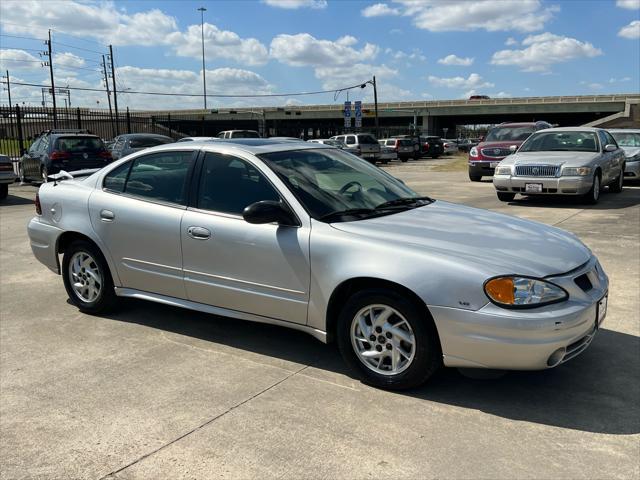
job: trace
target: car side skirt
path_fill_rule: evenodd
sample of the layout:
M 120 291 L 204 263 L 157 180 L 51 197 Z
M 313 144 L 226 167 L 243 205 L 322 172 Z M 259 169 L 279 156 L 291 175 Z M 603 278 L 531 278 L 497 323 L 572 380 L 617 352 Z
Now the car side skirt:
M 202 312 L 222 316 L 255 322 L 280 326 L 293 329 L 304 332 L 311 335 L 323 343 L 327 343 L 327 336 L 326 332 L 304 325 L 248 313 L 214 306 L 168 296 L 127 288 L 115 287 L 116 296 L 140 299 Z

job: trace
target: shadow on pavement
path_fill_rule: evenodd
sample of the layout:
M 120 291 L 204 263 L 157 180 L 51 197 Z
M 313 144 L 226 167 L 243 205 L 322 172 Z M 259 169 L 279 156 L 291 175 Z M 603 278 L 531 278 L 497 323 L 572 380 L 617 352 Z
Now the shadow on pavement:
M 508 204 L 526 207 L 536 207 L 559 208 L 582 208 L 590 210 L 599 210 L 622 209 L 634 206 L 640 204 L 640 188 L 633 186 L 625 186 L 624 190 L 620 193 L 611 193 L 606 189 L 602 191 L 599 202 L 595 205 L 589 205 L 585 203 L 577 196 L 559 195 L 519 196 Z
M 34 204 L 33 200 L 19 196 L 13 195 L 12 196 L 11 189 L 6 199 L 0 201 L 0 206 L 14 206 L 23 205 Z
M 640 337 L 601 329 L 590 348 L 577 358 L 552 370 L 536 372 L 510 372 L 496 380 L 474 380 L 461 376 L 456 369 L 443 369 L 424 386 L 419 389 L 398 394 L 434 402 L 482 411 L 503 418 L 590 432 L 623 435 L 640 433 Z M 120 312 L 107 317 L 113 320 L 134 323 L 242 350 L 352 376 L 343 363 L 335 345 L 324 345 L 304 333 L 280 327 L 231 319 L 135 300 L 126 300 Z

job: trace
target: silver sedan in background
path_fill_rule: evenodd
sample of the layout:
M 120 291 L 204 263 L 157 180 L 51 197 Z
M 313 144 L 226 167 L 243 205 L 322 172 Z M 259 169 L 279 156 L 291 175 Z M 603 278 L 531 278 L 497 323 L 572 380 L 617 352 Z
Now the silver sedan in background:
M 517 151 L 500 162 L 495 171 L 493 183 L 500 201 L 512 201 L 517 193 L 524 195 L 537 195 L 552 194 L 582 196 L 584 202 L 593 204 L 598 202 L 602 187 L 609 186 L 610 191 L 622 192 L 625 167 L 625 154 L 608 131 L 602 129 L 582 127 L 567 127 L 546 129 L 533 133 L 520 147 Z
M 552 368 L 575 357 L 590 345 L 607 311 L 608 279 L 594 254 L 574 235 L 551 226 L 421 196 L 383 170 L 341 150 L 318 144 L 257 139 L 220 142 L 186 142 L 156 147 L 122 158 L 85 178 L 59 173 L 56 182 L 43 184 L 36 198 L 36 214 L 27 227 L 35 258 L 62 277 L 70 301 L 83 312 L 100 314 L 115 306 L 119 297 L 136 298 L 251 321 L 268 323 L 301 330 L 325 342 L 336 341 L 345 360 L 364 381 L 377 386 L 396 389 L 420 386 L 441 366 L 524 370 Z
M 609 129 L 608 131 L 614 138 L 618 144 L 623 149 L 626 158 L 625 161 L 626 166 L 624 172 L 625 179 L 635 181 L 640 180 L 640 129 Z

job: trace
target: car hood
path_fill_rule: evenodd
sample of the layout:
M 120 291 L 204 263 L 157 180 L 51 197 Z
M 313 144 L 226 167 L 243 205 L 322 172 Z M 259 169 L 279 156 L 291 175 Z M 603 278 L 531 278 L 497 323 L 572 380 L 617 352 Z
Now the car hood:
M 335 229 L 387 243 L 391 248 L 413 247 L 440 258 L 446 256 L 454 261 L 465 262 L 494 275 L 503 274 L 516 274 L 542 277 L 567 272 L 587 262 L 592 255 L 590 250 L 573 234 L 551 226 L 510 216 L 442 201 L 437 201 L 429 205 L 390 215 L 357 221 L 331 224 Z
M 506 158 L 503 163 L 507 165 L 513 164 L 518 165 L 529 165 L 533 164 L 556 165 L 582 166 L 593 160 L 598 154 L 597 152 L 555 151 L 545 151 L 543 152 L 519 152 Z
M 624 146 L 620 148 L 622 148 L 625 154 L 625 157 L 630 158 L 640 154 L 640 147 L 632 147 Z

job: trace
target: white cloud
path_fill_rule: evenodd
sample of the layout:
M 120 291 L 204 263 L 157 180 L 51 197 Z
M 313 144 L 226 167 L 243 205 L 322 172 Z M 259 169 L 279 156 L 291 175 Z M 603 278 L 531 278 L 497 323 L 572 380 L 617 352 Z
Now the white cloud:
M 453 54 L 447 56 L 438 60 L 438 63 L 449 66 L 471 66 L 474 62 L 474 58 L 468 57 L 461 58 Z
M 0 49 L 0 70 L 18 70 L 22 71 L 35 70 L 42 70 L 41 64 L 42 60 L 23 50 L 17 49 Z
M 634 20 L 629 24 L 620 29 L 618 36 L 629 39 L 636 39 L 640 38 L 640 20 Z
M 204 23 L 205 57 L 210 60 L 223 58 L 232 60 L 249 65 L 260 65 L 266 63 L 268 56 L 267 48 L 255 38 L 242 38 L 234 32 L 223 30 L 212 24 Z M 197 58 L 201 58 L 202 50 L 201 25 L 190 25 L 185 32 L 173 32 L 166 37 L 166 41 L 172 48 L 174 53 L 179 56 Z
M 317 39 L 308 33 L 302 33 L 294 35 L 282 34 L 277 36 L 272 40 L 270 48 L 270 55 L 282 63 L 293 66 L 309 66 L 318 67 L 325 66 L 350 65 L 357 62 L 367 61 L 376 58 L 380 48 L 367 42 L 360 50 L 353 48 L 356 38 L 348 36 L 334 41 Z
M 397 52 L 390 48 L 386 48 L 385 53 L 391 56 L 395 60 L 407 60 L 407 65 L 411 66 L 411 61 L 419 61 L 423 62 L 426 61 L 426 58 L 420 49 L 413 49 L 410 53 L 399 50 Z
M 640 0 L 617 0 L 616 5 L 621 8 L 634 10 L 632 9 L 640 9 Z
M 61 53 L 56 53 L 53 55 L 55 67 L 84 67 L 86 63 L 84 59 L 72 53 L 68 52 L 63 52 Z
M 383 64 L 378 66 L 359 63 L 355 63 L 348 68 L 344 68 L 340 66 L 335 66 L 319 67 L 315 69 L 315 77 L 321 81 L 324 89 L 333 89 L 368 81 L 375 74 L 377 81 L 385 80 L 398 76 L 398 71 Z
M 361 11 L 362 16 L 369 18 L 371 17 L 388 16 L 396 16 L 401 14 L 400 10 L 396 8 L 390 8 L 387 4 L 383 3 L 379 3 L 368 6 Z
M 508 31 L 512 30 L 527 32 L 541 30 L 559 8 L 555 6 L 544 7 L 541 0 L 503 0 L 499 1 L 491 0 L 395 0 L 401 5 L 402 15 L 411 17 L 416 27 L 431 31 L 467 31 L 476 30 L 499 31 Z
M 514 38 L 513 37 L 509 37 L 505 42 L 506 47 L 507 46 L 511 46 L 518 45 L 518 41 Z
M 494 53 L 490 63 L 494 65 L 514 65 L 527 72 L 539 72 L 546 73 L 550 71 L 551 65 L 566 62 L 578 58 L 601 56 L 603 52 L 588 42 L 582 42 L 573 38 L 555 35 L 548 32 L 527 37 L 522 43 L 525 49 L 502 50 Z
M 428 79 L 431 84 L 438 87 L 466 89 L 473 89 L 494 87 L 494 84 L 483 80 L 483 79 L 478 73 L 472 73 L 466 78 L 459 76 L 446 78 L 433 76 L 429 76 Z
M 176 19 L 155 8 L 130 15 L 116 8 L 113 2 L 92 3 L 83 1 L 62 1 L 52 0 L 45 2 L 34 0 L 25 0 L 18 2 L 0 2 L 0 17 L 7 23 L 3 24 L 3 29 L 10 33 L 25 33 L 44 32 L 51 27 L 57 32 L 77 36 L 93 38 L 115 45 L 141 45 L 150 46 L 164 43 L 166 35 L 177 29 Z M 38 16 L 35 12 L 42 12 Z
M 327 7 L 327 0 L 263 0 L 263 3 L 273 7 L 285 9 L 297 9 L 302 8 L 323 9 Z

